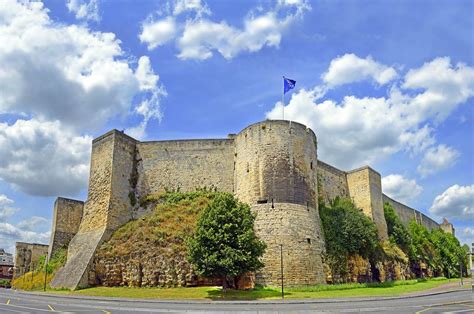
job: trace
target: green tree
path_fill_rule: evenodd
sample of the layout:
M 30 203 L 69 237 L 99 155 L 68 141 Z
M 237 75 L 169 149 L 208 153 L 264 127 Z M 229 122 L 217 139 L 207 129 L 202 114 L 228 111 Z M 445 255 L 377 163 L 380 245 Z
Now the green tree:
M 402 222 L 396 213 L 393 207 L 390 203 L 384 203 L 384 214 L 387 226 L 387 229 L 390 241 L 395 244 L 400 248 L 407 254 L 409 247 L 411 240 L 410 235 L 407 229 Z
M 437 274 L 452 277 L 459 277 L 460 273 L 459 265 L 462 265 L 463 270 L 467 269 L 467 265 L 468 261 L 466 252 L 460 244 L 456 237 L 449 233 L 445 233 L 442 229 L 433 229 L 430 234 L 430 240 L 437 252 L 435 264 Z
M 358 254 L 366 258 L 374 255 L 377 249 L 378 245 L 377 229 L 374 223 L 357 208 L 351 200 L 337 197 L 327 205 L 320 202 L 319 206 L 319 210 L 325 237 L 326 245 L 326 258 L 333 274 L 343 276 L 347 275 L 347 263 L 348 259 L 351 254 Z
M 215 197 L 203 211 L 198 219 L 196 231 L 187 241 L 188 251 L 188 258 L 198 274 L 209 277 L 222 277 L 224 290 L 229 287 L 233 288 L 237 277 L 249 271 L 255 271 L 265 266 L 260 259 L 266 248 L 265 243 L 256 237 L 254 230 L 255 217 L 251 212 L 249 206 L 238 201 L 231 193 L 221 193 Z

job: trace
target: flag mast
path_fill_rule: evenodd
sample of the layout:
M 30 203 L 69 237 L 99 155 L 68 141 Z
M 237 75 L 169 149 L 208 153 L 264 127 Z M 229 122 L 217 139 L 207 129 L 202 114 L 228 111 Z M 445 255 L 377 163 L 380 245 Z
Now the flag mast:
M 283 121 L 284 119 L 284 109 L 285 105 L 284 100 L 285 88 L 285 84 L 283 84 L 282 97 L 282 111 Z M 283 75 L 283 80 L 285 80 L 285 78 Z

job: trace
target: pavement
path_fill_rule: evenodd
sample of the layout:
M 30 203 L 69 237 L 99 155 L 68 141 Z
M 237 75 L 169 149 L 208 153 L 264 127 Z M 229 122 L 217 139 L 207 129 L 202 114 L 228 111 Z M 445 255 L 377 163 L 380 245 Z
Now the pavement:
M 319 299 L 252 301 L 193 301 L 110 298 L 103 297 L 73 296 L 23 292 L 7 289 L 0 289 L 0 313 L 44 313 L 48 312 L 69 313 L 167 313 L 246 313 L 350 313 L 354 312 L 369 313 L 474 313 L 474 303 L 473 292 L 470 284 L 460 287 L 454 284 L 443 291 L 433 291 L 397 297 L 384 297 L 329 299 Z

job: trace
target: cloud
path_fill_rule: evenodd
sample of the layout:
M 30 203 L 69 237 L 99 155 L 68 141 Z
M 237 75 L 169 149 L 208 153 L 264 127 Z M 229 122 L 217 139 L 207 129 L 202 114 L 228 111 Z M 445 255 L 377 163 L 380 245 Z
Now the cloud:
M 15 242 L 39 243 L 44 244 L 48 244 L 51 235 L 50 231 L 44 232 L 39 232 L 23 230 L 20 228 L 10 223 L 0 222 L 0 245 L 8 251 L 13 253 L 15 250 Z
M 430 209 L 429 208 L 430 213 L 439 217 L 445 217 L 449 220 L 474 221 L 474 185 L 466 186 L 461 186 L 456 184 L 450 187 L 441 194 L 436 196 Z
M 468 244 L 470 249 L 473 242 L 474 244 L 474 228 L 472 227 L 465 227 L 463 228 L 456 228 L 456 231 L 455 229 L 456 236 L 462 244 Z
M 19 210 L 9 207 L 15 202 L 4 195 L 0 195 L 0 248 L 4 248 L 8 252 L 14 252 L 15 248 L 15 242 L 19 241 L 39 243 L 49 243 L 50 232 L 42 232 L 38 230 L 43 228 L 48 220 L 43 217 L 34 216 L 27 220 L 23 221 L 16 225 L 7 222 L 8 217 L 9 218 Z M 5 214 L 7 210 L 12 210 L 12 212 Z
M 58 121 L 51 122 L 33 119 L 29 120 L 18 120 L 13 124 L 0 123 L 0 178 L 10 183 L 15 187 L 28 194 L 41 196 L 74 195 L 86 187 L 89 173 L 89 162 L 92 138 L 88 136 L 77 136 Z
M 333 59 L 330 64 L 328 71 L 323 74 L 322 77 L 323 81 L 330 87 L 334 87 L 340 85 L 352 83 L 368 79 L 372 79 L 380 85 L 386 84 L 398 77 L 396 70 L 394 68 L 386 66 L 373 60 L 371 56 L 365 58 L 361 58 L 353 54 L 345 54 L 343 56 Z
M 441 152 L 446 154 L 439 157 L 437 170 L 441 170 L 453 162 L 457 153 L 445 145 L 437 145 L 434 134 L 436 125 L 444 119 L 474 93 L 474 76 L 469 75 L 474 69 L 460 64 L 453 66 L 449 64 L 442 66 L 438 76 L 453 78 L 463 77 L 464 80 L 438 80 L 436 84 L 423 82 L 423 78 L 415 79 L 415 74 L 424 73 L 426 68 L 439 64 L 439 57 L 417 69 L 409 70 L 406 76 L 395 80 L 386 90 L 387 95 L 380 97 L 361 97 L 348 95 L 337 101 L 325 97 L 328 85 L 324 83 L 309 90 L 301 89 L 292 94 L 289 104 L 285 106 L 285 118 L 306 124 L 314 130 L 319 138 L 318 145 L 318 152 L 322 160 L 326 160 L 343 169 L 350 169 L 383 160 L 397 152 L 407 152 L 413 158 L 426 152 L 428 157 L 421 164 L 420 171 L 429 172 L 435 168 L 427 168 L 429 163 L 435 164 L 434 158 L 430 158 L 430 152 Z M 429 92 L 443 95 L 443 90 L 449 90 L 450 95 L 459 95 L 450 101 L 450 105 L 446 107 L 439 106 L 437 100 L 425 99 L 423 115 L 418 110 L 420 103 L 420 96 Z M 282 103 L 278 102 L 265 116 L 270 119 L 282 119 Z M 344 78 L 331 77 L 330 82 L 343 82 Z M 339 73 L 345 73 L 345 70 L 340 69 Z
M 101 21 L 100 20 L 99 9 L 98 4 L 98 0 L 68 0 L 66 5 L 70 13 L 74 13 L 76 18 L 79 19 L 89 20 L 97 22 Z
M 390 197 L 395 199 L 403 203 L 407 204 L 418 196 L 423 190 L 421 186 L 417 184 L 416 180 L 406 178 L 401 175 L 397 174 L 391 174 L 382 178 L 382 188 L 384 193 Z
M 50 225 L 49 220 L 43 217 L 35 216 L 31 216 L 28 220 L 24 220 L 18 223 L 17 227 L 25 231 L 33 231 L 39 229 L 49 229 Z
M 437 172 L 447 169 L 453 166 L 457 160 L 460 155 L 458 151 L 443 144 L 442 144 L 435 147 L 431 147 L 428 149 L 426 151 L 420 165 L 417 167 L 417 171 L 423 176 L 421 177 L 426 177 Z
M 149 20 L 145 21 L 142 25 L 142 31 L 139 36 L 140 41 L 148 44 L 147 46 L 150 51 L 160 46 L 165 44 L 169 41 L 174 38 L 177 32 L 177 27 L 176 22 L 174 17 L 169 16 L 163 19 L 155 21 L 153 20 Z
M 243 20 L 243 29 L 228 24 L 225 20 L 218 22 L 213 21 L 203 16 L 211 13 L 208 7 L 200 1 L 176 1 L 172 14 L 162 19 L 155 20 L 150 16 L 142 25 L 142 31 L 139 37 L 142 42 L 146 44 L 150 51 L 174 38 L 180 51 L 177 56 L 181 59 L 205 60 L 211 58 L 216 51 L 228 60 L 243 52 L 256 52 L 265 47 L 278 47 L 281 41 L 282 34 L 311 7 L 304 1 L 280 1 L 272 8 L 267 11 L 260 10 L 256 13 L 250 12 Z M 195 18 L 189 18 L 177 23 L 178 16 L 187 11 L 195 11 Z
M 9 199 L 6 195 L 0 194 L 0 222 L 4 222 L 5 221 L 12 216 L 19 210 L 10 206 L 14 203 L 13 200 Z
M 154 87 L 149 85 L 145 91 L 135 68 L 136 59 L 126 54 L 120 47 L 120 42 L 113 33 L 94 32 L 83 26 L 59 24 L 49 18 L 47 9 L 39 2 L 25 2 L 19 3 L 12 0 L 6 0 L 5 4 L 0 7 L 0 36 L 2 43 L 0 47 L 0 113 L 26 114 L 42 120 L 59 121 L 78 130 L 89 129 L 98 129 L 112 118 L 125 116 L 135 111 L 133 105 L 139 105 L 143 100 L 154 101 L 155 108 L 159 106 L 160 97 L 151 97 L 162 88 L 156 79 Z M 140 57 L 138 67 L 140 70 Z

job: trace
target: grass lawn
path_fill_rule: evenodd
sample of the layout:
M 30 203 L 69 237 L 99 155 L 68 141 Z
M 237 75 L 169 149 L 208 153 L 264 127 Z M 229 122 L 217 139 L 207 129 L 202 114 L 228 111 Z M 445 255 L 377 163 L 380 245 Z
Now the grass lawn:
M 59 294 L 116 297 L 141 298 L 172 299 L 200 299 L 223 300 L 244 300 L 277 299 L 281 298 L 281 293 L 278 287 L 259 287 L 250 291 L 241 291 L 231 290 L 224 293 L 220 287 L 199 287 L 177 288 L 140 288 L 118 287 L 94 287 L 76 291 L 52 290 L 47 291 Z M 285 291 L 285 297 L 290 299 L 315 298 L 361 297 L 366 296 L 395 296 L 413 292 L 435 288 L 449 282 L 444 278 L 436 278 L 425 281 L 412 280 L 398 281 L 380 284 L 356 284 L 326 285 L 295 287 L 288 287 Z

